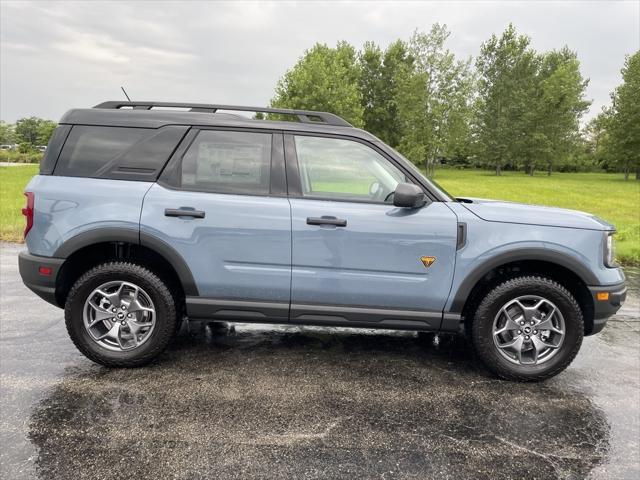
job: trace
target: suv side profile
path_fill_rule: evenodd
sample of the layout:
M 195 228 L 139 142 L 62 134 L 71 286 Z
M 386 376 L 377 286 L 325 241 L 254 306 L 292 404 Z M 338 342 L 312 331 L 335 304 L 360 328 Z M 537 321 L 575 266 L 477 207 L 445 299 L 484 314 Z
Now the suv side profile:
M 589 214 L 561 209 L 468 198 L 452 198 L 392 148 L 332 113 L 219 105 L 148 102 L 106 102 L 91 109 L 74 109 L 66 113 L 52 136 L 38 174 L 26 187 L 26 252 L 20 253 L 19 266 L 24 283 L 45 300 L 64 309 L 67 329 L 77 348 L 92 361 L 111 367 L 133 367 L 148 363 L 164 350 L 184 319 L 395 329 L 466 334 L 477 355 L 488 368 L 502 378 L 522 381 L 543 380 L 563 371 L 576 356 L 584 335 L 597 334 L 626 298 L 625 275 L 613 262 L 613 226 Z M 260 112 L 266 119 L 249 118 L 237 112 Z

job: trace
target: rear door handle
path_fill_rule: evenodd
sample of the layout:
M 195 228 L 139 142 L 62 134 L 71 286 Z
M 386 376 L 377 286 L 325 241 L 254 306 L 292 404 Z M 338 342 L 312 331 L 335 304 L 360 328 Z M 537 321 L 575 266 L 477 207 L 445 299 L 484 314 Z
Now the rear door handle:
M 347 227 L 347 220 L 329 216 L 324 216 L 322 217 L 308 217 L 306 221 L 307 225 L 332 225 L 338 227 Z
M 167 208 L 164 213 L 166 217 L 186 217 L 201 218 L 205 218 L 205 212 L 200 210 L 196 210 L 191 208 L 182 207 L 177 209 L 173 209 Z

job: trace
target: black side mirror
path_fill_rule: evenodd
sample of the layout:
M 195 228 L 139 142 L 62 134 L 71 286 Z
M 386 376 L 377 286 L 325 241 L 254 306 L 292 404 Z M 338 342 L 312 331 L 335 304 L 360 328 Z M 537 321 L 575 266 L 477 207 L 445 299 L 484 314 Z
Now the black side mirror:
M 394 193 L 394 200 L 393 202 L 394 206 L 404 208 L 420 208 L 428 202 L 425 194 L 418 186 L 408 183 L 401 183 L 398 184 Z

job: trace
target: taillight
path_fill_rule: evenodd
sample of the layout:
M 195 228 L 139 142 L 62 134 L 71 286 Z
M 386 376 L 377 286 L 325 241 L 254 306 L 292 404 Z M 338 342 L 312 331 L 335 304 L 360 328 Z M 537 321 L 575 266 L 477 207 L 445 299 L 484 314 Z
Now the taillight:
M 35 197 L 33 192 L 25 192 L 24 194 L 27 198 L 26 202 L 26 206 L 22 209 L 22 213 L 26 219 L 26 224 L 24 232 L 25 239 L 31 229 L 33 225 L 34 209 L 34 201 Z

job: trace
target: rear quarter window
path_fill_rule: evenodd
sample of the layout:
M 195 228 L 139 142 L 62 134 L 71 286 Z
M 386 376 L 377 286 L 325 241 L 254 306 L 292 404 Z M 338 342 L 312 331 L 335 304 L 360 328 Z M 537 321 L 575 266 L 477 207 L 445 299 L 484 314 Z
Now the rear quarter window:
M 158 129 L 91 126 L 76 125 L 72 127 L 55 167 L 54 175 L 135 180 L 154 181 L 189 127 L 179 126 L 171 126 Z

